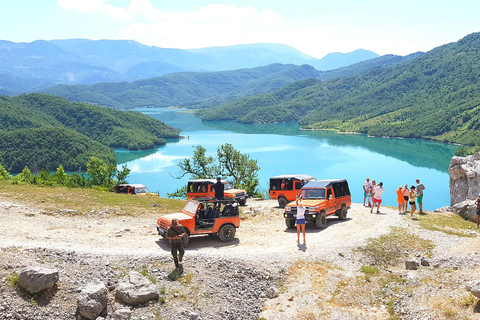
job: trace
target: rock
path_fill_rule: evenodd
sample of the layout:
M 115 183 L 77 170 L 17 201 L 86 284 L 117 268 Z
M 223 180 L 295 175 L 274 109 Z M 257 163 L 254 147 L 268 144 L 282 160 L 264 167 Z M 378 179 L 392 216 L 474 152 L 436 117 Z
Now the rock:
M 405 266 L 407 270 L 417 270 L 418 268 L 418 263 L 416 261 L 412 260 L 406 260 L 405 262 Z
M 456 204 L 452 207 L 452 211 L 457 214 L 461 216 L 463 218 L 467 220 L 475 221 L 476 212 L 476 208 L 473 200 L 465 200 L 461 202 Z
M 430 266 L 430 261 L 427 259 L 423 257 L 421 259 L 421 265 L 424 266 L 428 266 L 426 267 Z
M 456 204 L 469 199 L 476 199 L 480 191 L 480 152 L 466 157 L 460 157 L 454 156 L 451 160 L 449 168 L 450 180 L 450 188 L 451 204 L 452 208 Z
M 105 308 L 107 304 L 108 300 L 108 290 L 103 283 L 89 284 L 83 288 L 78 299 L 78 305 L 79 313 L 84 317 L 88 319 L 96 319 Z
M 130 271 L 125 278 L 120 281 L 117 288 L 116 297 L 126 304 L 131 305 L 137 305 L 146 302 L 150 300 L 158 299 L 159 295 L 155 285 L 151 282 L 145 277 L 139 273 L 135 271 Z
M 59 279 L 59 275 L 58 270 L 41 267 L 28 267 L 23 269 L 19 275 L 18 281 L 18 285 L 23 289 L 31 293 L 35 293 L 51 288 L 55 286 Z
M 116 310 L 110 315 L 110 319 L 113 320 L 128 320 L 132 317 L 131 316 L 132 311 L 128 308 L 121 308 Z
M 182 313 L 183 316 L 191 320 L 195 320 L 199 318 L 199 314 L 189 310 L 184 310 Z
M 445 207 L 438 208 L 433 211 L 439 213 L 444 213 L 453 212 L 453 208 L 449 206 L 443 206 Z
M 480 280 L 475 280 L 467 282 L 465 286 L 467 291 L 470 291 L 475 297 L 480 298 Z
M 269 288 L 268 288 L 266 292 L 266 296 L 271 299 L 278 297 L 280 294 L 279 290 L 275 287 L 271 287 Z

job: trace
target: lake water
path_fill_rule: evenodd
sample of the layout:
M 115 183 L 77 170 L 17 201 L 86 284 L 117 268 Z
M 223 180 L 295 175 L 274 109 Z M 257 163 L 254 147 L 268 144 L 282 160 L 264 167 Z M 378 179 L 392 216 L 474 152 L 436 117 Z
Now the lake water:
M 183 159 L 193 154 L 194 146 L 201 145 L 206 148 L 208 154 L 214 155 L 218 146 L 229 142 L 239 151 L 258 161 L 259 167 L 260 189 L 268 190 L 269 178 L 276 175 L 285 174 L 304 173 L 312 175 L 319 179 L 347 178 L 354 202 L 363 203 L 362 185 L 367 176 L 384 184 L 383 204 L 397 207 L 395 192 L 399 185 L 415 185 L 415 179 L 419 178 L 426 188 L 424 194 L 424 209 L 433 210 L 438 207 L 450 205 L 448 166 L 457 146 L 418 140 L 369 137 L 356 134 L 342 134 L 324 131 L 303 131 L 296 123 L 280 124 L 241 124 L 233 122 L 202 122 L 192 114 L 174 109 L 156 108 L 136 109 L 145 114 L 162 121 L 171 126 L 182 129 L 181 135 L 189 138 L 170 141 L 164 146 L 149 150 L 138 151 L 116 150 L 119 164 L 126 164 L 131 170 L 128 182 L 145 184 L 152 192 L 158 192 L 163 196 L 185 185 L 188 178 L 176 179 L 172 177 L 180 173 L 177 164 Z

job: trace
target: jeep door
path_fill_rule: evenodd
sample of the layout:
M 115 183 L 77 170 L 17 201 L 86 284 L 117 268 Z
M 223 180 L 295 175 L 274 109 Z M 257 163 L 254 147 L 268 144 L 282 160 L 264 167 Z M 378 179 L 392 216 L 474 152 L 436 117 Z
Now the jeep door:
M 338 210 L 337 205 L 338 207 L 337 201 L 336 199 L 332 188 L 330 188 L 326 189 L 326 191 L 326 215 L 333 214 Z

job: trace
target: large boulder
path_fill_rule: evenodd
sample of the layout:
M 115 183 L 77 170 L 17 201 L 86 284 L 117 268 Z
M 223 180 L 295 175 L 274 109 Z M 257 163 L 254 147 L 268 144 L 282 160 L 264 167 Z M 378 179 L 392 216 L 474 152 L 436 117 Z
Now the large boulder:
M 159 295 L 158 291 L 155 285 L 149 280 L 145 277 L 139 273 L 135 271 L 130 271 L 127 275 L 119 284 L 117 288 L 116 295 L 117 298 L 126 304 L 134 306 L 152 300 L 158 299 Z
M 78 305 L 79 313 L 84 317 L 88 319 L 96 319 L 105 308 L 108 302 L 108 290 L 103 283 L 99 283 L 95 284 L 89 284 L 83 288 L 78 299 Z
M 452 206 L 468 199 L 472 200 L 477 198 L 480 192 L 480 152 L 466 157 L 454 156 L 451 160 L 449 168 L 450 179 L 449 183 L 450 187 L 451 206 Z
M 59 272 L 55 269 L 51 269 L 43 267 L 27 267 L 20 272 L 18 280 L 18 285 L 23 289 L 31 293 L 36 293 L 44 290 L 49 289 L 55 286 L 59 279 Z

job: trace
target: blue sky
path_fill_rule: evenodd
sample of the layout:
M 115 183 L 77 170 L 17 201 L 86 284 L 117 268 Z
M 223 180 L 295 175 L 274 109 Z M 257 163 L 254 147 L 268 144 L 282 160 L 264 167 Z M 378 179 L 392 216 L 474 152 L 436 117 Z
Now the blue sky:
M 73 38 L 100 39 L 127 39 L 154 46 L 184 49 L 252 43 L 277 43 L 286 44 L 314 57 L 320 58 L 331 52 L 350 52 L 361 48 L 373 51 L 381 55 L 390 53 L 404 55 L 418 51 L 427 51 L 443 44 L 455 41 L 471 33 L 480 31 L 480 1 L 476 0 L 395 0 L 256 0 L 226 1 L 184 0 L 0 0 L 0 40 L 19 42 L 29 42 L 40 39 L 48 40 Z

